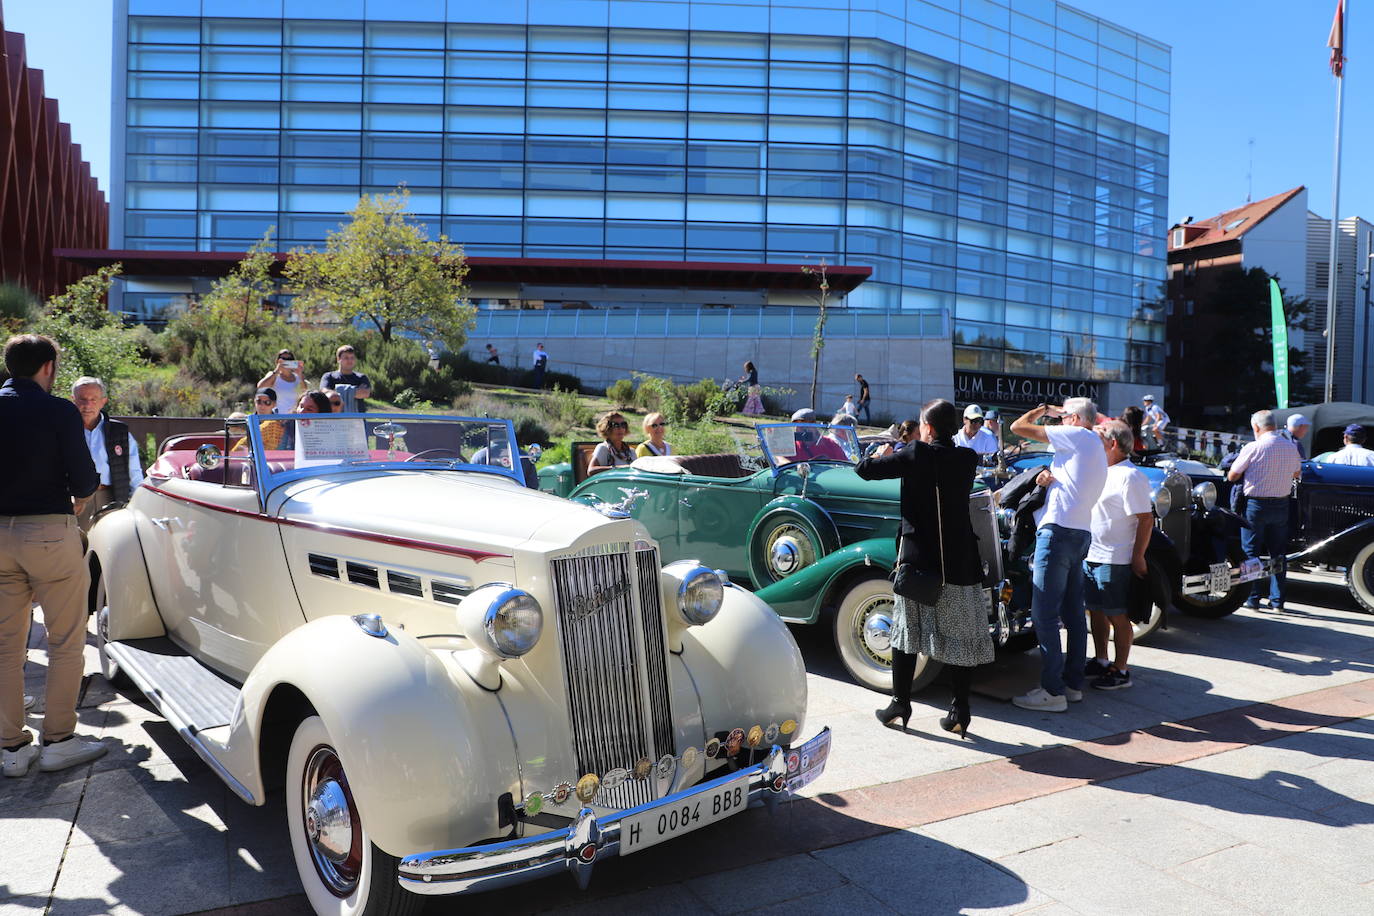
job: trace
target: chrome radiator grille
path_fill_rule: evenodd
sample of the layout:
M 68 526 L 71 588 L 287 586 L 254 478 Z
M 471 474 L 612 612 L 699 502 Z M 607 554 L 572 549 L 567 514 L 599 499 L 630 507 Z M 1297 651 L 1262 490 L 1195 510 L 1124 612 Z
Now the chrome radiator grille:
M 550 562 L 567 685 L 569 722 L 580 773 L 603 775 L 614 768 L 632 769 L 645 756 L 652 762 L 674 751 L 668 689 L 666 647 L 659 588 L 657 550 L 650 548 L 633 552 L 633 558 L 627 544 L 597 548 Z M 642 780 L 630 779 L 619 787 L 601 790 L 597 804 L 629 808 L 655 799 L 655 779 Z

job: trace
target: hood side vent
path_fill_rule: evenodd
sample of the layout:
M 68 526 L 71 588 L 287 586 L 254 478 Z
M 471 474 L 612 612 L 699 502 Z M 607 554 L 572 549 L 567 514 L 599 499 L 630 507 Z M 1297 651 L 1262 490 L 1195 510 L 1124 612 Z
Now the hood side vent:
M 336 558 L 312 553 L 308 555 L 309 568 L 312 574 L 336 580 L 340 579 L 339 563 Z
M 457 605 L 471 592 L 471 587 L 454 582 L 435 579 L 431 583 L 433 597 L 436 602 Z
M 346 563 L 347 579 L 351 583 L 377 589 L 381 588 L 378 570 L 374 567 L 349 561 Z
M 421 581 L 419 577 L 394 571 L 388 569 L 387 574 L 388 589 L 393 593 L 415 597 L 423 597 L 423 590 Z

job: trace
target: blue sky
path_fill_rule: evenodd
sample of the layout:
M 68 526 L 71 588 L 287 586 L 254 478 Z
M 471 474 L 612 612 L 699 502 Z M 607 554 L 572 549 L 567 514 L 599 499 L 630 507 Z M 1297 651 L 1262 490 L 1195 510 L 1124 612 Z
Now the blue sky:
M 1173 46 L 1171 137 L 1170 221 L 1206 217 L 1244 203 L 1250 183 L 1256 200 L 1301 184 L 1309 188 L 1309 207 L 1324 215 L 1329 215 L 1335 85 L 1327 67 L 1325 45 L 1336 0 L 1076 0 L 1081 9 Z M 6 29 L 26 33 L 30 65 L 45 69 L 47 93 L 59 100 L 60 110 L 105 189 L 109 189 L 110 0 L 3 0 Z M 1374 144 L 1374 119 L 1367 117 L 1374 100 L 1374 5 L 1355 2 L 1351 11 L 1341 214 L 1374 218 L 1374 170 L 1363 167 Z M 1249 139 L 1255 140 L 1251 166 Z

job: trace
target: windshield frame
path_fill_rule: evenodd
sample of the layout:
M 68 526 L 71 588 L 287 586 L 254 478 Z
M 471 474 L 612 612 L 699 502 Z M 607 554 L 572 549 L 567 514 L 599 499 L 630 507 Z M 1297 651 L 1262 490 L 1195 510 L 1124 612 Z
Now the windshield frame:
M 757 424 L 755 429 L 759 446 L 774 477 L 783 469 L 805 463 L 821 461 L 851 467 L 856 466 L 862 451 L 856 428 L 846 426 L 833 426 L 821 423 L 788 422 Z M 786 460 L 779 465 L 777 458 L 768 446 L 766 430 L 781 428 L 809 428 L 818 430 L 821 436 L 833 430 L 847 431 L 852 440 L 854 456 L 847 460 L 842 460 L 828 456 L 818 456 L 797 460 Z
M 264 503 L 269 493 L 288 483 L 303 479 L 364 470 L 399 470 L 403 464 L 410 466 L 405 470 L 424 471 L 468 471 L 508 477 L 523 487 L 525 482 L 519 459 L 521 454 L 512 421 L 504 419 L 437 414 L 377 413 L 369 412 L 348 414 L 288 414 L 252 415 L 247 418 L 251 455 L 254 466 L 254 482 Z M 448 421 L 504 428 L 514 459 L 510 468 L 497 464 L 474 464 L 454 461 L 392 462 L 371 460 L 296 468 L 279 472 L 271 472 L 260 430 L 261 423 L 266 421 L 327 420 L 331 417 L 364 421 L 370 429 L 382 421 L 404 423 Z

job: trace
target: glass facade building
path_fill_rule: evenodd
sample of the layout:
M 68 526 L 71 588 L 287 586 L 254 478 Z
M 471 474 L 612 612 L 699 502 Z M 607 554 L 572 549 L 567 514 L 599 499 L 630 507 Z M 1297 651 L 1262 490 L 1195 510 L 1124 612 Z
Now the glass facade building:
M 848 307 L 890 311 L 942 309 L 950 315 L 956 368 L 1154 384 L 1162 383 L 1164 315 L 1157 307 L 1165 260 L 1170 51 L 1167 47 L 1051 0 L 812 0 L 704 3 L 693 0 L 538 0 L 480 3 L 433 0 L 117 0 L 115 117 L 114 248 L 243 250 L 274 225 L 282 247 L 319 242 L 361 194 L 408 186 L 413 213 L 475 254 L 535 257 L 866 264 L 875 273 L 845 301 Z

